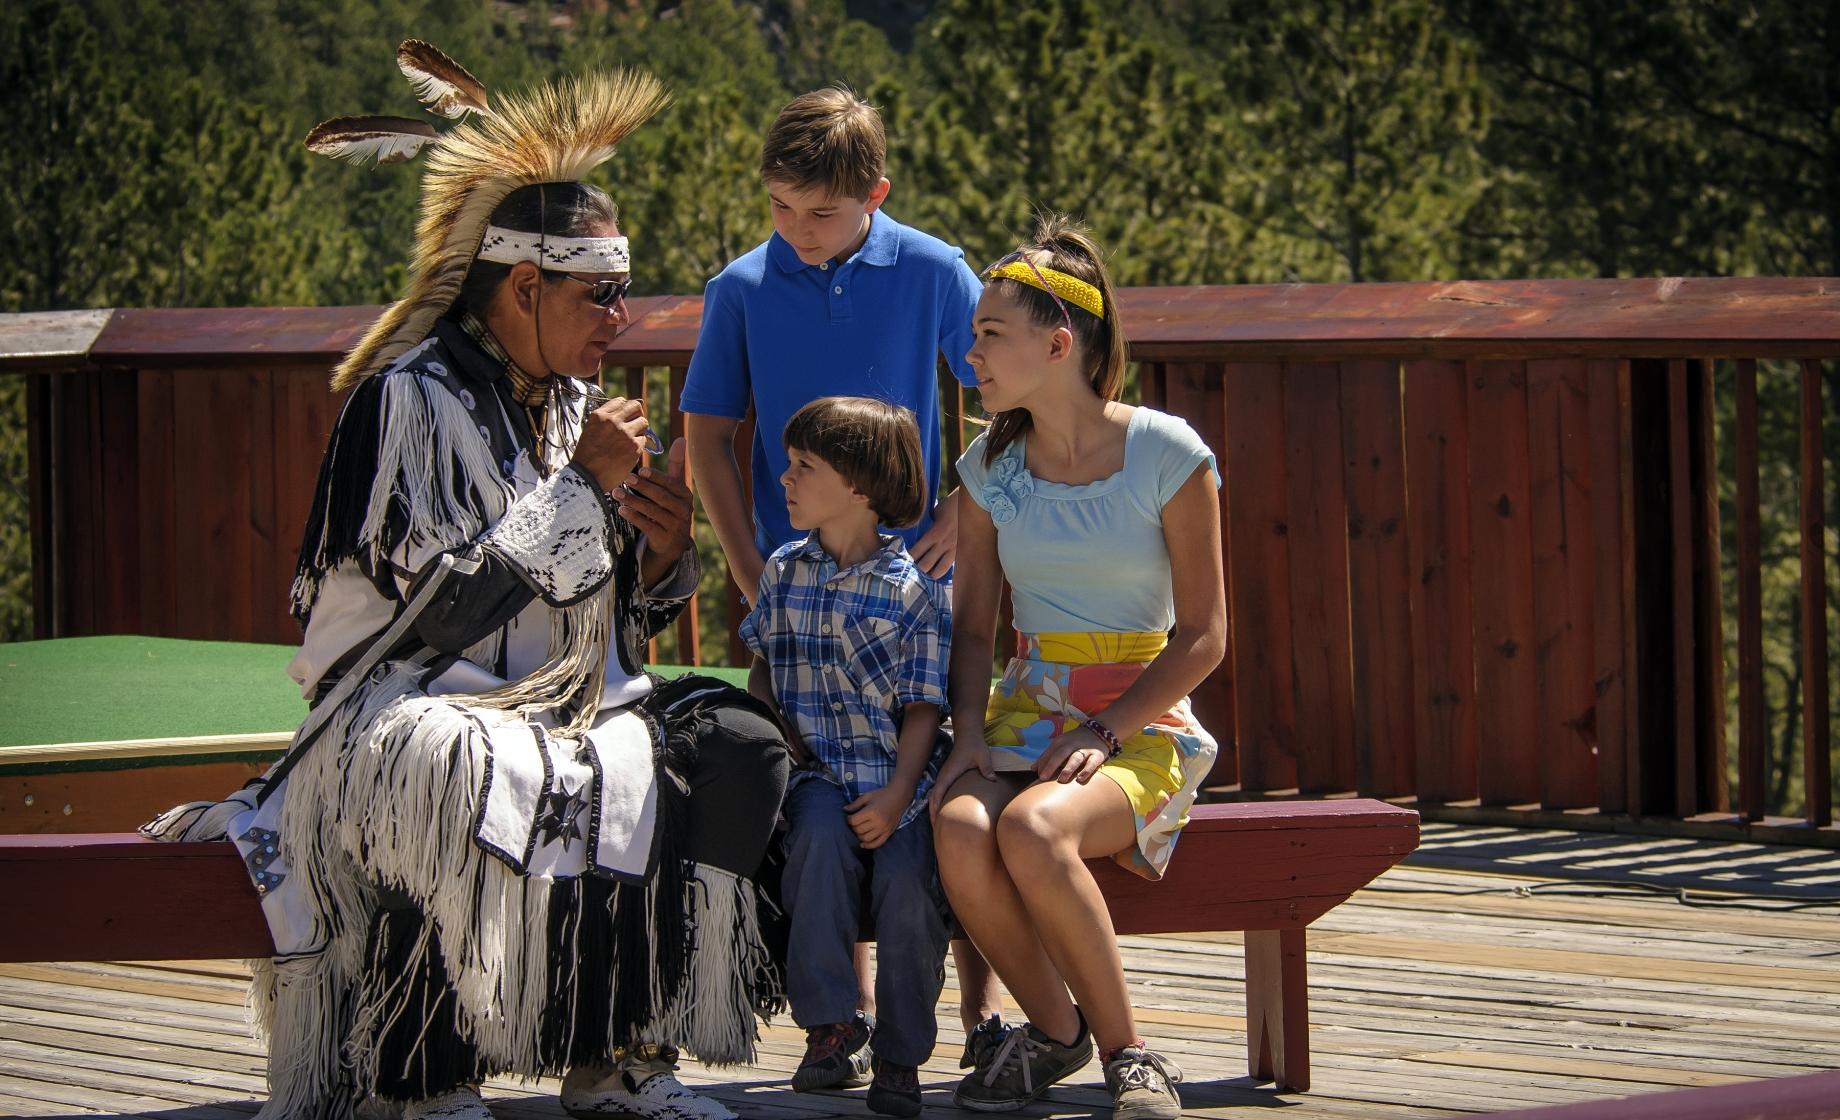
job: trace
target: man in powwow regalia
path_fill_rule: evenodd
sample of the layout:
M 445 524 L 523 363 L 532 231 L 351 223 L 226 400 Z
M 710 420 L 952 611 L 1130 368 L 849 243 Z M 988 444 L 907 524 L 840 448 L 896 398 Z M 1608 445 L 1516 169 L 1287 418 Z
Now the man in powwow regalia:
M 772 714 L 741 692 L 704 677 L 660 682 L 642 670 L 644 643 L 680 612 L 698 577 L 680 440 L 663 468 L 645 465 L 651 434 L 639 402 L 600 399 L 588 381 L 625 320 L 630 254 L 608 195 L 580 180 L 668 99 L 649 75 L 595 74 L 494 101 L 470 74 L 426 43 L 406 42 L 398 62 L 435 113 L 465 119 L 444 133 L 410 118 L 337 118 L 314 129 L 307 146 L 323 154 L 393 163 L 430 148 L 409 288 L 337 367 L 333 386 L 349 393 L 323 462 L 292 595 L 306 637 L 289 668 L 313 707 L 282 763 L 227 802 L 180 806 L 147 827 L 160 839 L 231 838 L 246 858 L 278 950 L 257 966 L 251 1002 L 270 1049 L 268 1117 L 345 1117 L 366 1103 L 401 1104 L 405 1117 L 489 1118 L 477 1084 L 491 1074 L 564 1074 L 562 1105 L 576 1116 L 634 1116 L 649 1120 L 733 1120 L 721 1103 L 688 1091 L 673 1074 L 678 1045 L 715 1064 L 752 1058 L 756 1023 L 778 1000 L 777 977 L 760 939 L 754 882 L 786 779 L 786 749 Z

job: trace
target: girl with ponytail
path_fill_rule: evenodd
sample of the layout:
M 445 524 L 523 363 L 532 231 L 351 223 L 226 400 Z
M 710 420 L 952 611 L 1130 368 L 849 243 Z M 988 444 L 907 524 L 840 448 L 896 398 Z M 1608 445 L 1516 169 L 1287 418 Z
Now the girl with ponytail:
M 957 741 L 930 795 L 942 879 L 961 923 L 1029 1018 L 1024 1024 L 983 1023 L 969 1046 L 977 1065 L 955 1090 L 959 1105 L 984 1112 L 1017 1110 L 1100 1054 L 1119 1120 L 1175 1120 L 1181 1071 L 1139 1038 L 1110 916 L 1084 859 L 1107 856 L 1146 878 L 1160 879 L 1218 748 L 1190 712 L 1187 695 L 1221 661 L 1226 619 L 1215 457 L 1184 420 L 1121 402 L 1126 342 L 1098 246 L 1064 217 L 1041 217 L 1033 239 L 986 270 L 969 359 L 992 424 L 962 456 L 950 690 Z M 1012 589 L 1017 652 L 994 690 L 990 682 L 998 602 L 1005 579 Z

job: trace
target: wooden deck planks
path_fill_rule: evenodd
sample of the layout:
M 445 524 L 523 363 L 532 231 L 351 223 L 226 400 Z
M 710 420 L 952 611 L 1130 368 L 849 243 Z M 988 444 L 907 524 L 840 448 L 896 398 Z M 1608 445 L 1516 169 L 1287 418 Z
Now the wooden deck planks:
M 1142 1031 L 1186 1069 L 1188 1114 L 1221 1118 L 1279 1105 L 1295 1120 L 1403 1120 L 1609 1099 L 1638 1093 L 1802 1074 L 1840 1066 L 1840 1024 L 1831 1016 L 1840 977 L 1832 968 L 1840 936 L 1832 909 L 1784 913 L 1694 909 L 1661 899 L 1514 893 L 1546 881 L 1577 890 L 1586 874 L 1668 878 L 1686 866 L 1732 867 L 1758 878 L 1771 869 L 1790 886 L 1840 874 L 1840 856 L 1739 845 L 1598 835 L 1514 834 L 1504 830 L 1427 825 L 1424 864 L 1398 868 L 1311 927 L 1313 1087 L 1309 1093 L 1278 1092 L 1245 1078 L 1244 939 L 1234 933 L 1121 938 Z M 264 1053 L 242 1026 L 242 971 L 233 961 L 0 966 L 0 1116 L 156 1115 L 165 1120 L 237 1120 L 255 1109 Z M 792 1094 L 784 1085 L 802 1047 L 802 1033 L 783 1020 L 763 1032 L 759 1065 L 721 1072 L 685 1065 L 685 1080 L 705 1085 L 751 1120 L 868 1118 L 860 1093 Z M 951 976 L 940 1006 L 941 1044 L 922 1076 L 929 1110 L 952 1112 L 949 1101 L 960 1040 Z M 487 1091 L 503 1120 L 560 1120 L 553 1082 L 493 1081 Z M 1094 1069 L 1026 1113 L 1035 1117 L 1089 1117 L 1106 1103 Z M 1453 862 L 1465 852 L 1491 872 L 1425 864 Z

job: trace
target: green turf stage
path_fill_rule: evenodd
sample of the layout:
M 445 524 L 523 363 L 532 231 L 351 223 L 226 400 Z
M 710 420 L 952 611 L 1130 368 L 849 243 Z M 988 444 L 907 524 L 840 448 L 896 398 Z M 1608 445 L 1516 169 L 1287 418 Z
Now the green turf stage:
M 104 636 L 0 644 L 0 746 L 154 739 L 290 731 L 305 717 L 307 707 L 285 669 L 295 647 L 124 636 Z M 705 666 L 697 670 L 744 686 L 745 670 Z M 659 674 L 672 677 L 688 670 L 678 666 L 654 666 Z

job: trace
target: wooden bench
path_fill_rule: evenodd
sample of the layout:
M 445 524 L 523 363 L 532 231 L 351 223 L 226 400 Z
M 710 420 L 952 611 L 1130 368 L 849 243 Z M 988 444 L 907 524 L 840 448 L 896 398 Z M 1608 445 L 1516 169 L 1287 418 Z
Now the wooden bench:
M 1091 863 L 1120 934 L 1244 931 L 1249 1072 L 1256 1078 L 1301 1091 L 1310 1085 L 1305 927 L 1417 848 L 1418 814 L 1372 799 L 1203 805 L 1196 808 L 1166 879 L 1153 883 L 1127 873 L 1108 860 Z M 235 850 L 228 842 L 159 844 L 132 834 L 0 835 L 0 897 L 26 901 L 22 916 L 0 924 L 0 962 L 243 958 L 269 955 L 273 948 L 255 891 Z

